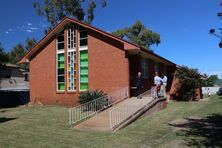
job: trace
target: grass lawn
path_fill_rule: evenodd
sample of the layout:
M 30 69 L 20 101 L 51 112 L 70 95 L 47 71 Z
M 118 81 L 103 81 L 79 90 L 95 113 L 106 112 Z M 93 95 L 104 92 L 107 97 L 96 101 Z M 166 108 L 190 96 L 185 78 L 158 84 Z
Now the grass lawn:
M 111 148 L 118 147 L 129 148 L 166 147 L 184 147 L 188 146 L 197 147 L 222 147 L 222 98 L 213 95 L 208 101 L 192 102 L 173 102 L 169 104 L 167 109 L 153 114 L 149 117 L 147 117 L 138 120 L 127 127 L 114 133 L 90 131 L 82 131 L 71 129 L 68 124 L 68 108 L 57 106 L 38 106 L 4 109 L 0 109 L 0 147 L 6 148 L 8 147 L 12 148 L 25 147 L 60 147 L 64 148 L 68 147 L 95 148 Z

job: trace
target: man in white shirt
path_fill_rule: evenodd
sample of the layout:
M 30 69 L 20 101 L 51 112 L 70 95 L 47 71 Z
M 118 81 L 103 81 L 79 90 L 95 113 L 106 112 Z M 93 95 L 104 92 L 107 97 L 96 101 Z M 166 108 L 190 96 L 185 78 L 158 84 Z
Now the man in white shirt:
M 165 98 L 166 96 L 166 91 L 167 81 L 167 77 L 164 73 L 162 76 L 163 90 L 163 94 Z
M 154 82 L 156 93 L 156 97 L 159 97 L 160 96 L 160 92 L 161 82 L 162 80 L 159 76 L 158 72 L 155 72 Z

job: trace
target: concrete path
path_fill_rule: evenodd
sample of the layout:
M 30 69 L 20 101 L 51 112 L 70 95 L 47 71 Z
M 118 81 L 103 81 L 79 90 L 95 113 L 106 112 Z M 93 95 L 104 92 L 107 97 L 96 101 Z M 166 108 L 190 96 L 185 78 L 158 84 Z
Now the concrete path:
M 141 99 L 138 99 L 134 97 L 127 99 L 107 109 L 106 110 L 99 113 L 91 118 L 87 120 L 82 122 L 74 127 L 75 129 L 88 130 L 105 131 L 113 131 L 110 128 L 110 118 L 109 111 L 119 106 L 129 103 L 134 103 L 132 104 L 140 103 L 144 104 L 144 106 L 153 100 L 151 97 L 145 96 Z

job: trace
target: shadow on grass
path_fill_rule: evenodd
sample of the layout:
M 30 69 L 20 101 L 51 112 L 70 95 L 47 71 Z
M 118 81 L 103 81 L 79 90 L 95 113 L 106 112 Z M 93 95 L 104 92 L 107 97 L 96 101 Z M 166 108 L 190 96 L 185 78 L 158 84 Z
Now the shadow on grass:
M 177 135 L 181 137 L 185 140 L 185 144 L 188 146 L 201 147 L 222 147 L 222 115 L 218 114 L 213 114 L 211 115 L 210 115 L 205 118 L 183 118 L 185 119 L 184 121 L 186 122 L 181 123 L 169 124 L 172 126 L 180 129 L 177 131 Z
M 2 123 L 13 120 L 14 120 L 18 118 L 12 118 L 0 117 L 0 123 Z

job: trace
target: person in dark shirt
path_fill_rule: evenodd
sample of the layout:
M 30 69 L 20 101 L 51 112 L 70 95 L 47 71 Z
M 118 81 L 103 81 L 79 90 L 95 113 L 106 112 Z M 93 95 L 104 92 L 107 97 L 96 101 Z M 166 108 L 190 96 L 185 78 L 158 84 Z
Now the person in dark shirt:
M 136 98 L 141 99 L 142 99 L 141 92 L 142 94 L 142 79 L 141 72 L 138 72 L 138 74 L 136 78 L 137 85 L 138 97 Z

